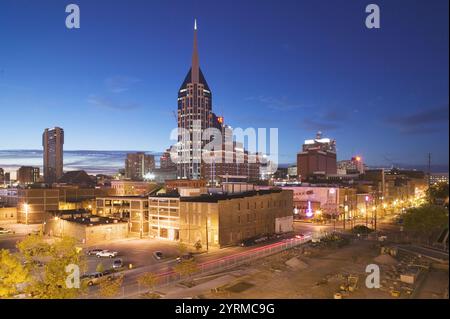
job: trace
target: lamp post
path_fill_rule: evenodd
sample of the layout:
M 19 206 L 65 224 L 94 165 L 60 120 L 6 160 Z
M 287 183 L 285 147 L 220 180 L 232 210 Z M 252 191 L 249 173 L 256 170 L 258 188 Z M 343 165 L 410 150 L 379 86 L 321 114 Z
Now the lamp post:
M 25 215 L 25 224 L 28 225 L 28 218 L 29 206 L 26 202 L 24 205 Z
M 369 197 L 367 194 L 365 197 L 365 210 L 366 228 L 368 228 L 368 205 Z
M 206 249 L 208 253 L 209 251 L 209 224 L 208 226 L 209 222 L 209 219 L 207 215 L 205 216 L 206 220 L 205 227 L 206 227 L 205 232 L 206 230 Z

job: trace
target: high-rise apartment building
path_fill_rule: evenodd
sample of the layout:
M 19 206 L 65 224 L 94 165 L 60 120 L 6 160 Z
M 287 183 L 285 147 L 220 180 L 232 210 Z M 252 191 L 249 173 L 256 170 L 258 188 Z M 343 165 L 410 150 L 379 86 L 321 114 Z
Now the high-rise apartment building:
M 53 183 L 63 176 L 63 155 L 64 133 L 64 129 L 57 127 L 50 129 L 45 129 L 43 136 L 43 158 L 44 180 L 47 183 Z
M 17 179 L 18 183 L 24 185 L 28 184 L 32 184 L 38 182 L 40 178 L 40 169 L 37 167 L 25 166 L 21 166 L 17 171 Z
M 135 153 L 131 153 L 127 154 L 127 157 L 125 161 L 125 177 L 132 180 L 139 181 L 144 179 L 146 174 L 151 173 L 155 168 L 155 163 L 154 156 L 146 154 L 143 152 L 139 152 Z
M 297 156 L 297 169 L 300 179 L 304 181 L 314 176 L 322 175 L 323 176 L 335 174 L 337 173 L 336 141 L 328 138 L 323 138 L 321 132 L 318 132 L 315 139 L 305 140 L 302 150 Z

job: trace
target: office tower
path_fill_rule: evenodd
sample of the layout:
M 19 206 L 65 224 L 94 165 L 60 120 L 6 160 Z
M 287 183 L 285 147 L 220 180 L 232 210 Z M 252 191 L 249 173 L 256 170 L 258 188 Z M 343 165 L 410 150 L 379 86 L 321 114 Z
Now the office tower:
M 192 64 L 178 92 L 178 128 L 185 129 L 188 134 L 179 136 L 178 144 L 180 148 L 178 153 L 181 158 L 177 163 L 177 177 L 185 179 L 201 179 L 201 154 L 203 146 L 210 141 L 201 141 L 201 133 L 206 129 L 212 126 L 212 94 L 199 65 L 199 60 L 197 40 L 197 24 L 195 20 L 194 27 L 194 34 Z
M 63 155 L 64 133 L 64 129 L 57 127 L 50 129 L 45 129 L 43 136 L 43 157 L 44 179 L 45 182 L 50 184 L 55 182 L 62 177 L 63 173 Z
M 318 132 L 315 139 L 305 140 L 302 150 L 297 156 L 297 171 L 302 181 L 308 180 L 310 178 L 316 176 L 323 176 L 335 174 L 337 173 L 336 141 L 328 138 L 323 138 L 321 132 Z
M 148 155 L 143 152 L 138 152 L 136 153 L 131 153 L 127 154 L 127 157 L 125 161 L 125 174 L 126 178 L 133 180 L 139 181 L 144 179 L 146 174 L 151 173 L 155 168 L 155 161 L 153 155 Z

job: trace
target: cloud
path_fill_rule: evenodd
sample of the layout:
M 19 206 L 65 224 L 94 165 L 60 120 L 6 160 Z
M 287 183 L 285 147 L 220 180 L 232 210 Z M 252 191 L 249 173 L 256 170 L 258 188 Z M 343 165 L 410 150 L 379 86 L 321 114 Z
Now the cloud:
M 135 102 L 122 102 L 116 101 L 110 98 L 95 95 L 90 95 L 92 96 L 89 96 L 87 102 L 98 107 L 101 107 L 109 109 L 118 110 L 133 110 L 138 108 L 142 106 L 141 105 Z
M 129 90 L 131 86 L 132 86 L 137 83 L 140 82 L 140 79 L 134 77 L 124 76 L 112 76 L 114 77 L 110 77 L 105 80 L 105 84 L 108 90 L 113 93 L 121 93 Z
M 277 98 L 265 96 L 260 96 L 256 97 L 249 97 L 244 100 L 251 101 L 256 101 L 260 103 L 265 105 L 267 108 L 278 111 L 286 111 L 300 108 L 305 107 L 305 106 L 295 102 L 290 101 L 285 97 Z
M 113 76 L 108 78 L 104 81 L 106 89 L 110 94 L 102 95 L 93 94 L 88 97 L 87 102 L 95 106 L 109 109 L 118 110 L 131 110 L 139 108 L 140 106 L 138 103 L 129 101 L 125 102 L 118 100 L 117 96 L 127 91 L 136 83 L 140 82 L 140 79 L 134 77 L 126 76 Z M 112 92 L 114 97 L 110 97 Z
M 307 118 L 303 120 L 303 125 L 307 130 L 318 131 L 327 131 L 336 130 L 342 127 L 345 122 L 349 120 L 349 114 L 347 110 L 343 109 L 331 109 L 315 117 L 311 118 Z
M 399 116 L 394 116 L 385 120 L 390 125 L 396 127 L 401 133 L 410 134 L 427 134 L 439 132 L 442 130 L 442 125 L 448 123 L 449 117 L 449 107 L 447 104 L 446 106 L 434 108 L 427 108 L 411 114 Z

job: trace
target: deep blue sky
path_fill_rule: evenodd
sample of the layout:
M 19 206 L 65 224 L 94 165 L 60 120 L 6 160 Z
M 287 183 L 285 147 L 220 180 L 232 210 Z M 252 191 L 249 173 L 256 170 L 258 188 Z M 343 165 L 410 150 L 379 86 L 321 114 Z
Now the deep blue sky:
M 49 1 L 0 0 L 0 149 L 40 149 L 43 128 L 58 125 L 66 130 L 66 149 L 127 150 L 162 151 L 170 145 L 169 133 L 176 124 L 172 112 L 176 110 L 178 89 L 189 67 L 191 57 L 193 18 L 198 17 L 200 64 L 213 93 L 213 110 L 234 127 L 279 127 L 280 163 L 292 162 L 304 139 L 313 137 L 319 128 L 326 136 L 337 139 L 338 159 L 345 159 L 360 153 L 369 164 L 424 164 L 428 153 L 432 151 L 434 163 L 448 164 L 448 81 L 448 1 L 378 1 L 334 1 L 267 1 L 263 0 L 197 1 L 91 0 Z M 365 5 L 376 2 L 381 8 L 381 30 L 365 29 Z M 81 10 L 81 30 L 65 29 L 65 5 L 77 3 Z

